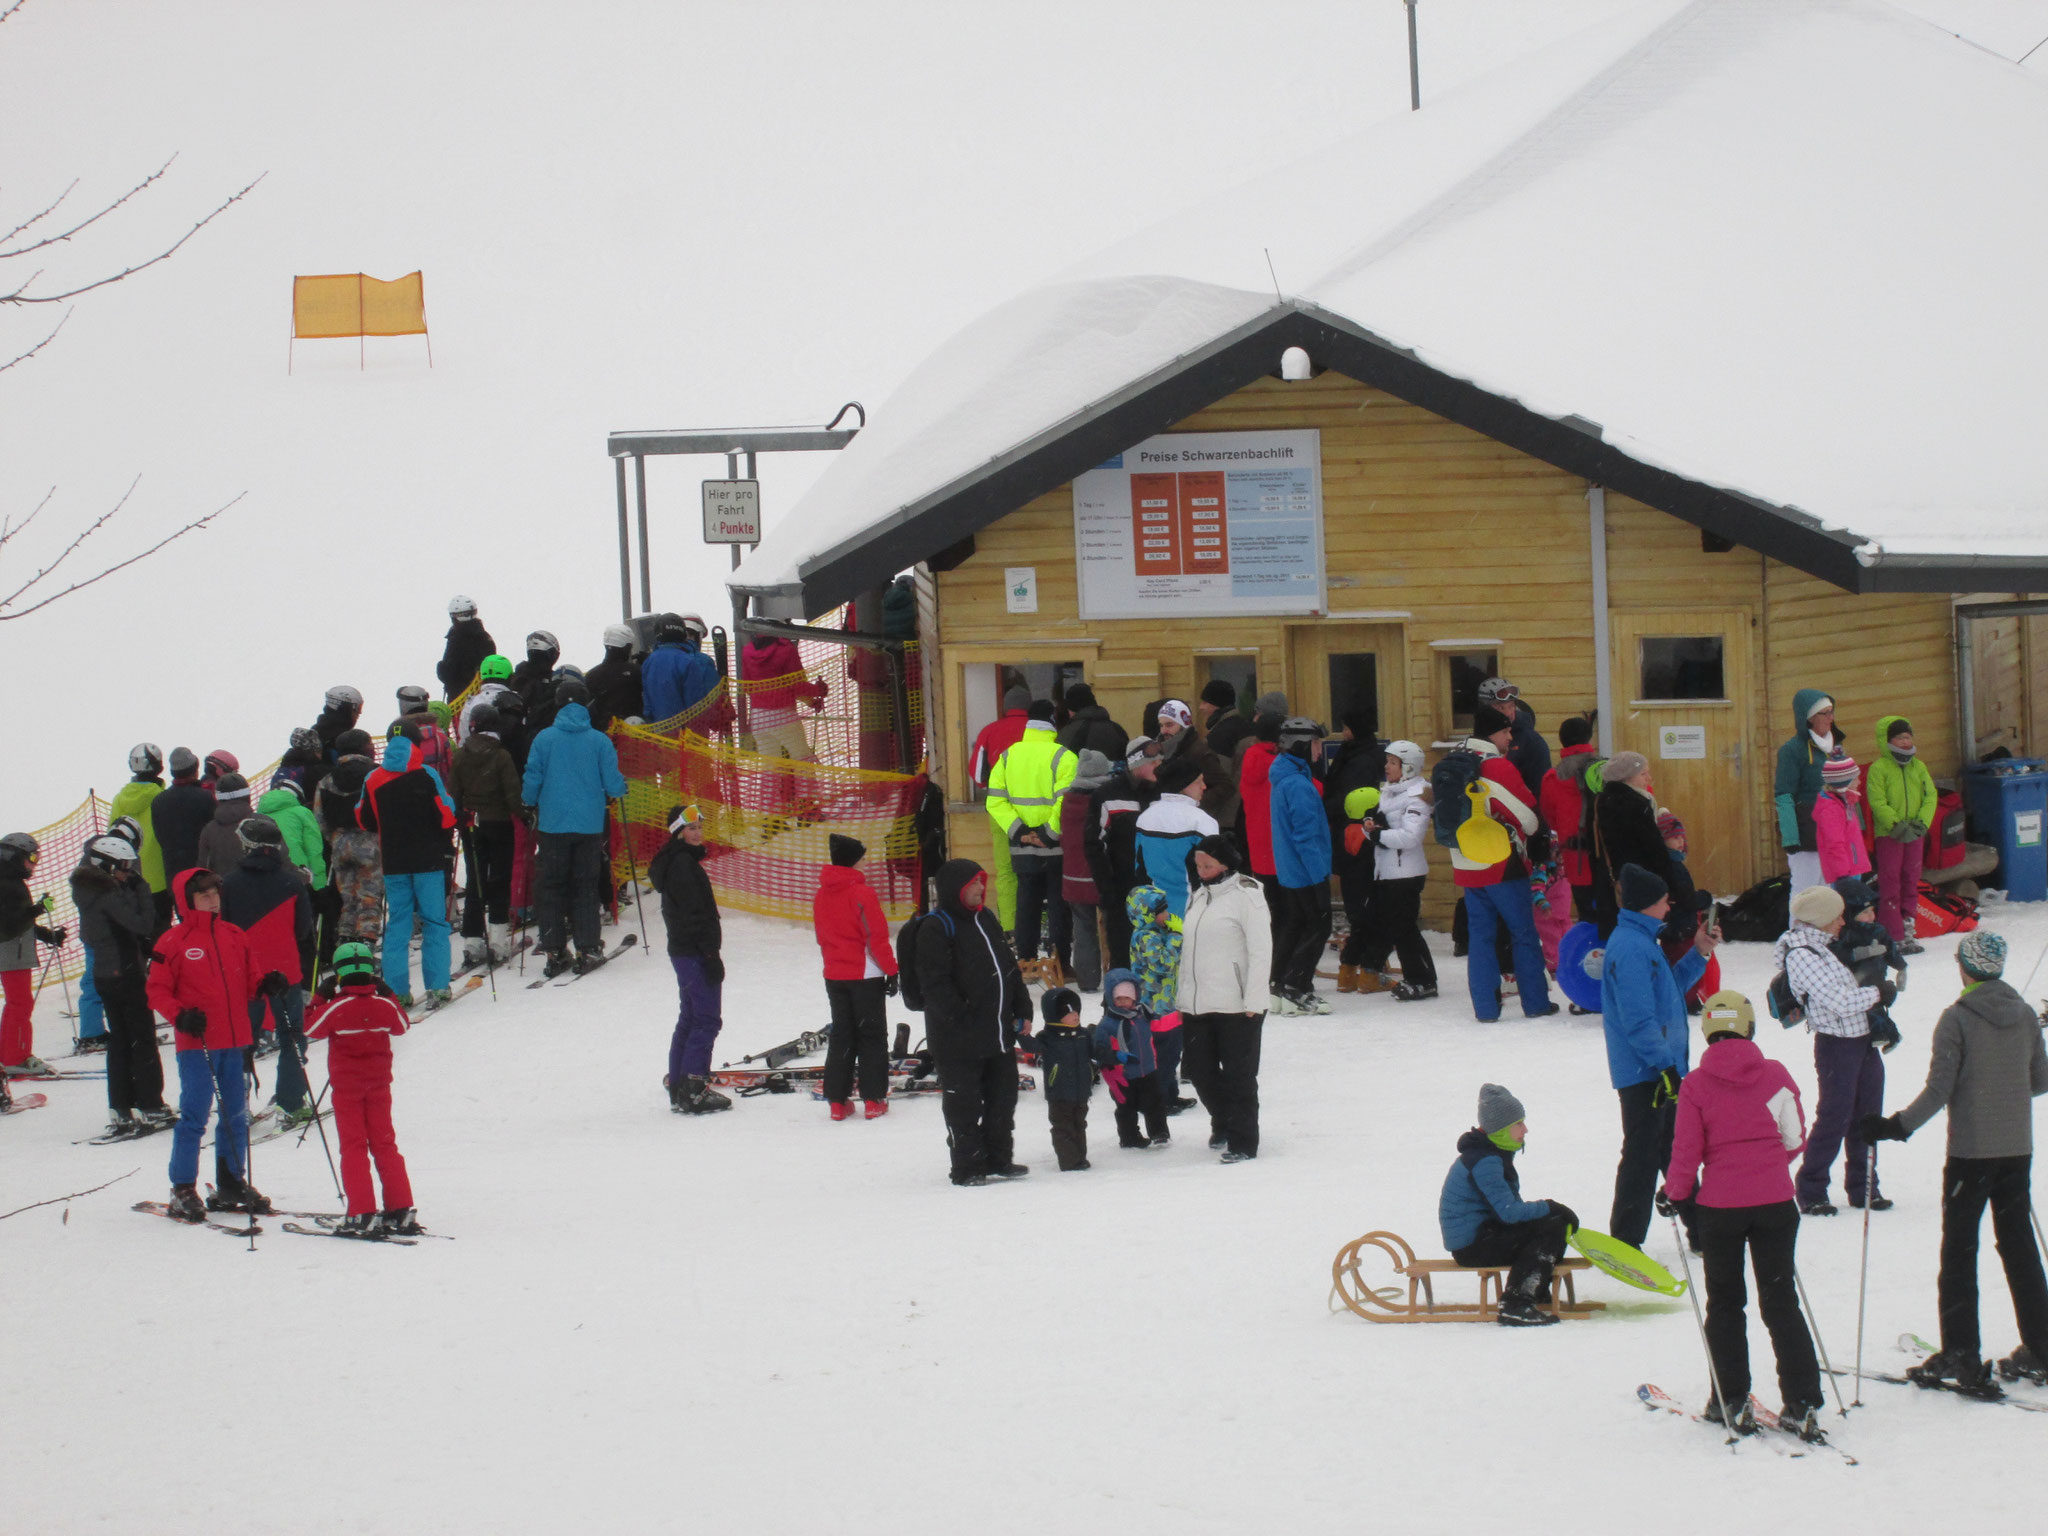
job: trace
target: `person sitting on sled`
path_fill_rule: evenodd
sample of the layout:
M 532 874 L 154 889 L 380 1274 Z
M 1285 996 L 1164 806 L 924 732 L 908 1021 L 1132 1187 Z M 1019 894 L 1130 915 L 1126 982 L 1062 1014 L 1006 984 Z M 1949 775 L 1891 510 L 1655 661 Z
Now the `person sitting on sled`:
M 1549 1299 L 1553 1267 L 1563 1257 L 1568 1234 L 1579 1225 L 1575 1212 L 1558 1201 L 1522 1199 L 1514 1159 L 1529 1132 L 1522 1103 L 1503 1086 L 1483 1084 L 1478 1100 L 1478 1125 L 1459 1138 L 1458 1157 L 1447 1174 L 1440 1198 L 1439 1219 L 1444 1245 L 1458 1264 L 1470 1267 L 1508 1265 L 1498 1318 L 1503 1327 L 1542 1326 L 1559 1322 L 1559 1317 L 1539 1304 Z

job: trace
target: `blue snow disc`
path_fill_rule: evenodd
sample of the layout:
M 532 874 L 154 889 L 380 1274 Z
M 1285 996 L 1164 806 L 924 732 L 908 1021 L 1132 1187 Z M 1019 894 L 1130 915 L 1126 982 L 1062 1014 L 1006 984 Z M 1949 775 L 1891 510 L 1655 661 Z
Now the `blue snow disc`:
M 1595 924 L 1580 921 L 1566 932 L 1559 943 L 1556 977 L 1560 988 L 1573 1005 L 1595 1014 L 1601 1011 L 1601 992 L 1600 969 L 1604 952 Z

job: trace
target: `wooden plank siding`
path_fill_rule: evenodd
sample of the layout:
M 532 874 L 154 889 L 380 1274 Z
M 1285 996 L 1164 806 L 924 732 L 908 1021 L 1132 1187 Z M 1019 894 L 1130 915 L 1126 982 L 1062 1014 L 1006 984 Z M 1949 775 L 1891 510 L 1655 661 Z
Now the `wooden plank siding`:
M 1595 707 L 1591 558 L 1586 482 L 1380 391 L 1328 372 L 1312 382 L 1259 381 L 1177 423 L 1176 430 L 1208 432 L 1313 427 L 1321 431 L 1329 621 L 1397 626 L 1406 688 L 1403 719 L 1382 718 L 1381 731 L 1429 744 L 1448 735 L 1435 640 L 1497 640 L 1501 672 L 1518 684 L 1553 744 L 1560 720 Z M 1956 756 L 1950 599 L 1944 596 L 1853 597 L 1744 549 L 1708 554 L 1696 528 L 1621 496 L 1608 496 L 1606 554 L 1612 611 L 1730 610 L 1750 620 L 1752 664 L 1740 687 L 1756 813 L 1749 830 L 1753 878 L 1780 866 L 1769 803 L 1775 745 L 1790 734 L 1790 692 L 1810 683 L 1837 691 L 1852 750 L 1863 759 L 1877 713 L 1907 713 L 1936 772 L 1953 772 Z M 1090 672 L 1157 664 L 1160 695 L 1195 699 L 1206 649 L 1257 649 L 1260 687 L 1290 686 L 1288 629 L 1320 621 L 1261 617 L 1083 621 L 1078 614 L 1071 485 L 1049 491 L 975 535 L 975 553 L 955 569 L 929 576 L 935 610 L 927 652 L 945 673 L 931 688 L 936 760 L 955 776 L 964 742 L 953 651 L 1027 640 L 1034 660 L 1081 659 Z M 980 858 L 989 846 L 985 817 L 947 776 L 954 852 Z M 1017 616 L 1005 611 L 1004 569 L 1035 567 L 1039 611 Z M 1613 682 L 1616 747 L 1649 748 L 1630 734 L 1633 679 L 1618 665 Z M 1444 853 L 1433 849 L 1427 916 L 1442 924 L 1454 897 Z

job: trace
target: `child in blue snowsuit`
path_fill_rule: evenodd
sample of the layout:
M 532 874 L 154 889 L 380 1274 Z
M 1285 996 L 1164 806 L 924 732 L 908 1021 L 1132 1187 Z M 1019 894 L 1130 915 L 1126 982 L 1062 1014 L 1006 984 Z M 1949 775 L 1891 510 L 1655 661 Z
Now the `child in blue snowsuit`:
M 1155 1020 L 1176 1013 L 1182 936 L 1178 917 L 1172 912 L 1169 892 L 1155 883 L 1134 888 L 1125 905 L 1131 928 L 1131 968 L 1139 985 L 1141 1002 Z M 1175 1113 L 1186 1106 L 1180 1102 L 1178 1075 L 1182 1049 L 1181 1036 L 1177 1028 L 1162 1035 L 1158 1043 L 1161 1103 L 1165 1113 Z
M 1154 1015 L 1141 999 L 1139 977 L 1120 967 L 1104 975 L 1105 1014 L 1096 1027 L 1096 1058 L 1104 1067 L 1103 1079 L 1116 1103 L 1115 1115 L 1121 1147 L 1133 1149 L 1167 1145 L 1170 1140 L 1159 1053 L 1154 1037 Z

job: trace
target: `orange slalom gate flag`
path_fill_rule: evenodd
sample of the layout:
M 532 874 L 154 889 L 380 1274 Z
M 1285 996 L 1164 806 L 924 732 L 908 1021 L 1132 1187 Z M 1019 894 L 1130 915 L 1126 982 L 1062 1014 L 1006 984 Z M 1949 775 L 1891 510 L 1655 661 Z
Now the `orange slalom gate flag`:
M 422 272 L 416 271 L 398 279 L 385 282 L 359 273 L 294 277 L 293 311 L 294 339 L 426 334 Z

